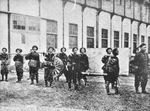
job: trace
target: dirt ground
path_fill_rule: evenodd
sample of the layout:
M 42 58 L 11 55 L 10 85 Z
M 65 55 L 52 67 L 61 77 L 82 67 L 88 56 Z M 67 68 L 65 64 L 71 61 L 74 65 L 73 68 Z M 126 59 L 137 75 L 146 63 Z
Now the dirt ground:
M 15 73 L 10 73 L 9 76 L 9 81 L 7 82 L 0 82 L 0 111 L 82 111 L 86 110 L 93 111 L 150 111 L 150 94 L 136 94 L 134 90 L 133 83 L 134 85 L 134 78 L 132 77 L 119 77 L 119 95 L 113 95 L 114 91 L 112 90 L 111 89 L 112 95 L 107 95 L 105 90 L 104 81 L 102 77 L 88 77 L 88 84 L 85 88 L 84 86 L 79 90 L 81 91 L 73 91 L 75 90 L 68 91 L 67 83 L 65 83 L 65 79 L 62 75 L 59 82 L 55 82 L 52 87 L 44 87 L 43 73 L 41 71 L 39 79 L 41 79 L 40 80 L 38 85 L 30 85 L 30 80 L 27 80 L 28 76 L 29 76 L 28 73 L 24 73 L 24 77 L 22 83 L 16 83 L 16 77 Z M 150 92 L 150 79 L 147 87 L 147 91 Z

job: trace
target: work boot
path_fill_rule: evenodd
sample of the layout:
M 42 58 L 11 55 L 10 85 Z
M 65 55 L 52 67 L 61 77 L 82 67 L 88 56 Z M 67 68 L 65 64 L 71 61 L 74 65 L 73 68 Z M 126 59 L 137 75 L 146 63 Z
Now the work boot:
M 139 90 L 137 89 L 139 88 L 135 88 L 137 94 L 140 94 Z
M 31 79 L 31 81 L 30 85 L 33 85 L 34 83 L 33 79 Z
M 119 94 L 118 87 L 115 87 L 115 94 Z

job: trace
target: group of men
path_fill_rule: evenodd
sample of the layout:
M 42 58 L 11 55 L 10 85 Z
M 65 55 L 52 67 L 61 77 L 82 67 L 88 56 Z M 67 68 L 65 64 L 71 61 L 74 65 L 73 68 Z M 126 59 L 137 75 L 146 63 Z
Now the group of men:
M 31 82 L 31 84 L 34 84 L 34 81 L 35 79 L 37 84 L 39 81 L 38 76 L 38 72 L 39 68 L 44 68 L 44 74 L 45 86 L 51 86 L 53 81 L 54 80 L 58 80 L 62 73 L 63 74 L 64 74 L 66 78 L 66 82 L 68 83 L 68 87 L 70 91 L 71 89 L 71 84 L 73 80 L 74 88 L 75 90 L 79 90 L 78 89 L 81 84 L 81 79 L 84 79 L 86 85 L 87 77 L 84 75 L 81 73 L 84 72 L 89 68 L 89 63 L 87 55 L 84 53 L 86 53 L 86 49 L 85 48 L 81 48 L 80 50 L 80 54 L 78 54 L 78 48 L 76 47 L 75 46 L 72 50 L 72 55 L 71 53 L 68 57 L 66 53 L 66 48 L 64 47 L 61 48 L 60 53 L 56 54 L 54 54 L 55 50 L 53 47 L 49 47 L 47 53 L 43 53 L 44 59 L 45 57 L 45 62 L 41 63 L 39 54 L 37 52 L 38 48 L 37 46 L 33 46 L 31 51 L 29 54 L 25 55 L 25 59 L 30 61 L 29 62 L 28 64 L 29 66 L 29 71 Z M 17 48 L 16 50 L 16 54 L 13 59 L 15 63 L 16 70 L 17 76 L 17 82 L 21 82 L 21 80 L 23 76 L 23 70 L 24 56 L 21 54 L 22 50 L 22 49 Z M 0 55 L 1 65 L 1 69 L 2 81 L 4 81 L 4 76 L 6 82 L 8 79 L 8 61 L 9 57 L 7 53 L 7 49 L 3 47 L 2 52 Z
M 81 80 L 82 78 L 85 82 L 85 86 L 87 80 L 86 76 L 81 72 L 86 72 L 87 69 L 88 71 L 89 65 L 88 56 L 86 55 L 86 51 L 85 47 L 80 49 L 80 54 L 77 53 L 79 48 L 75 47 L 72 49 L 72 53 L 68 57 L 66 54 L 66 48 L 64 47 L 61 48 L 60 53 L 56 54 L 54 54 L 55 50 L 53 47 L 49 47 L 47 53 L 42 53 L 45 58 L 45 62 L 41 64 L 39 55 L 37 52 L 38 48 L 37 46 L 33 46 L 31 51 L 29 54 L 25 55 L 25 59 L 29 61 L 28 66 L 29 64 L 29 70 L 31 82 L 31 84 L 34 84 L 34 80 L 35 78 L 37 84 L 38 82 L 38 71 L 40 67 L 44 68 L 44 74 L 45 86 L 51 86 L 54 79 L 59 81 L 59 75 L 60 77 L 62 73 L 63 74 L 65 75 L 69 90 L 71 90 L 71 84 L 73 80 L 74 88 L 76 91 L 81 84 Z M 119 53 L 118 49 L 116 48 L 112 50 L 111 48 L 107 48 L 106 50 L 107 54 L 102 59 L 102 63 L 104 63 L 103 67 L 102 68 L 104 72 L 104 77 L 106 89 L 107 94 L 110 94 L 109 86 L 110 82 L 112 84 L 112 88 L 115 89 L 115 93 L 118 94 L 118 87 L 117 85 L 119 73 L 119 60 L 117 56 Z M 142 92 L 143 93 L 147 93 L 146 88 L 146 87 L 148 80 L 148 71 L 149 58 L 147 53 L 146 52 L 146 44 L 142 43 L 137 49 L 136 54 L 134 58 L 134 63 L 135 73 L 134 71 L 135 77 L 135 89 L 136 93 L 140 93 L 139 91 L 139 87 L 141 84 Z M 22 54 L 21 55 L 22 49 L 17 48 L 16 50 L 16 54 L 13 59 L 15 62 L 16 71 L 17 75 L 17 82 L 21 82 L 21 80 L 23 76 L 23 63 L 24 58 Z M 7 53 L 7 49 L 6 48 L 2 48 L 2 52 L 0 55 L 1 65 L 1 69 L 2 81 L 8 81 L 8 61 L 9 57 Z

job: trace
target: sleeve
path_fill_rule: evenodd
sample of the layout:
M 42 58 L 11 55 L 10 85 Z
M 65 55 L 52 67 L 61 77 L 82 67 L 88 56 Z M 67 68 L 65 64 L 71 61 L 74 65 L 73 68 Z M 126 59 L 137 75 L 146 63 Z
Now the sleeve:
M 8 54 L 6 54 L 6 60 L 8 60 L 9 56 L 8 58 Z
M 86 64 L 87 70 L 89 67 L 89 63 L 88 56 L 86 56 Z
M 134 58 L 134 60 L 133 64 L 137 66 L 139 66 L 140 59 L 140 55 L 138 54 L 136 54 Z
M 101 62 L 105 64 L 107 59 L 107 56 L 103 56 L 101 61 L 103 61 Z
M 31 59 L 30 58 L 31 53 L 30 53 L 26 55 L 25 59 L 27 60 Z
M 13 61 L 16 61 L 16 54 L 13 59 Z
M 22 55 L 21 58 L 21 62 L 24 63 L 24 59 Z

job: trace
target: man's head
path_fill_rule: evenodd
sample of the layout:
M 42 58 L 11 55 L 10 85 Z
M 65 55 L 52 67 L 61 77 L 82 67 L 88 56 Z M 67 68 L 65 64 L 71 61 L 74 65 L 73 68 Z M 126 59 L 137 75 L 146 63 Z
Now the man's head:
M 114 57 L 115 56 L 119 55 L 119 51 L 118 48 L 114 48 L 116 49 L 113 49 L 112 54 L 113 52 Z
M 33 52 L 35 52 L 39 49 L 38 48 L 35 44 L 32 48 Z
M 112 48 L 107 48 L 106 50 L 107 54 L 111 54 L 112 52 Z
M 147 44 L 143 43 L 139 46 L 142 52 L 145 52 L 146 50 L 146 45 Z
M 2 52 L 5 53 L 7 52 L 7 49 L 6 48 L 2 48 Z

